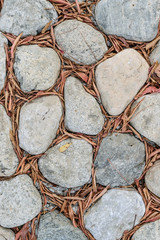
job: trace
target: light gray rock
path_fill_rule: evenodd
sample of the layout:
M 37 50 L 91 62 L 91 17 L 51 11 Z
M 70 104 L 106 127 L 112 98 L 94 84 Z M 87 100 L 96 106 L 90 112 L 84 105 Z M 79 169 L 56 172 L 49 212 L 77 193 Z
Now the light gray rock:
M 69 77 L 66 81 L 64 90 L 65 106 L 65 125 L 67 129 L 74 132 L 78 132 L 91 135 L 95 135 L 99 133 L 102 129 L 104 122 L 104 118 L 103 116 L 100 108 L 94 97 L 85 91 L 81 83 L 78 79 L 73 77 Z
M 87 142 L 83 140 L 72 139 L 70 138 L 49 149 L 39 160 L 39 168 L 45 178 L 47 178 L 49 181 L 54 183 L 63 187 L 71 188 L 81 186 L 89 181 L 89 180 L 91 176 L 92 156 L 92 146 Z
M 145 59 L 134 49 L 126 49 L 112 57 L 99 64 L 96 70 L 96 80 L 97 86 L 100 92 L 103 104 L 107 112 L 111 115 L 119 115 L 124 110 L 147 80 L 149 66 Z
M 15 235 L 13 231 L 9 229 L 5 228 L 4 228 L 0 226 L 0 240 L 15 240 Z
M 0 92 L 4 86 L 5 79 L 6 75 L 6 57 L 4 47 L 5 42 L 7 45 L 7 40 L 1 33 L 0 31 Z
M 13 149 L 13 147 L 10 138 L 11 123 L 9 118 L 3 106 L 1 104 L 0 107 L 0 147 L 1 151 L 0 158 L 0 177 L 10 176 L 15 173 L 17 167 L 19 162 L 17 157 Z
M 54 211 L 41 216 L 40 221 L 40 223 L 38 231 L 38 236 L 37 240 L 64 240 L 87 240 L 87 239 L 83 232 L 79 229 L 74 227 L 70 221 L 70 220 L 66 218 L 63 214 L 58 213 L 58 211 Z
M 157 221 L 148 223 L 149 224 L 145 224 L 138 229 L 135 233 L 132 238 L 132 240 L 159 240 L 160 238 L 160 220 Z
M 85 64 L 87 65 L 95 63 L 103 57 L 105 53 L 108 49 L 104 39 L 103 35 L 92 27 L 87 24 L 80 21 L 74 20 L 66 20 L 55 27 L 55 34 L 56 40 L 58 44 L 64 52 L 64 56 L 75 62 L 79 64 Z
M 150 60 L 152 64 L 157 61 L 160 63 L 160 40 L 157 45 L 153 51 L 152 52 L 150 56 Z
M 155 93 L 153 94 L 145 95 L 145 96 L 138 99 L 133 105 L 133 107 L 144 98 L 140 105 L 137 109 L 131 121 L 131 123 L 136 130 L 141 134 L 150 140 L 154 142 L 159 145 L 160 145 L 160 120 L 159 122 L 160 116 L 160 95 L 159 93 Z
M 99 28 L 107 34 L 112 34 L 120 36 L 130 40 L 145 41 L 150 41 L 155 38 L 158 30 L 158 26 L 160 13 L 160 4 L 159 0 L 151 1 L 153 0 L 146 0 L 144 5 L 144 0 L 116 0 L 112 1 L 108 0 L 101 0 L 96 7 L 96 20 L 99 26 Z
M 21 109 L 20 113 L 19 130 L 19 144 L 21 148 L 22 148 L 29 153 L 35 155 L 35 154 L 39 154 L 45 152 L 54 138 L 55 138 L 57 130 L 59 126 L 59 122 L 61 118 L 62 114 L 62 106 L 60 100 L 57 96 L 52 95 L 50 96 L 44 96 L 36 99 L 29 103 L 24 104 Z
M 23 175 L 19 175 L 9 180 L 1 181 L 0 182 L 0 225 L 7 228 L 10 228 L 22 225 L 34 218 L 40 211 L 42 206 L 42 202 L 41 197 L 38 191 L 34 186 L 32 180 L 28 175 L 24 174 Z
M 97 182 L 102 185 L 107 186 L 109 183 L 111 187 L 120 186 L 124 186 L 133 183 L 135 179 L 139 178 L 141 175 L 145 165 L 145 149 L 144 144 L 133 136 L 129 134 L 114 133 L 110 137 L 109 135 L 103 139 L 95 161 L 96 173 Z M 126 180 L 126 181 L 121 177 L 123 176 Z M 109 159 L 109 163 L 107 159 Z
M 23 32 L 23 36 L 30 35 L 35 35 L 42 30 L 42 29 L 48 22 L 52 20 L 53 25 L 57 20 L 58 16 L 56 11 L 54 7 L 49 1 L 45 0 L 33 0 L 35 1 L 29 0 L 5 0 L 4 3 L 1 13 L 0 20 L 0 30 L 2 31 L 11 33 L 15 35 L 19 35 L 22 31 Z
M 121 238 L 124 231 L 132 229 L 134 225 L 138 224 L 145 212 L 145 206 L 141 196 L 137 192 L 133 190 L 121 189 L 112 189 L 102 196 L 102 198 L 93 206 L 92 206 L 84 216 L 84 221 L 86 229 L 88 229 L 96 240 L 116 240 Z
M 37 45 L 30 45 L 28 46 L 22 46 L 17 48 L 15 56 L 14 70 L 17 78 L 20 83 L 21 89 L 26 92 L 33 90 L 45 90 L 52 86 L 54 84 L 58 77 L 60 72 L 61 63 L 57 53 L 53 49 L 49 48 L 40 47 Z

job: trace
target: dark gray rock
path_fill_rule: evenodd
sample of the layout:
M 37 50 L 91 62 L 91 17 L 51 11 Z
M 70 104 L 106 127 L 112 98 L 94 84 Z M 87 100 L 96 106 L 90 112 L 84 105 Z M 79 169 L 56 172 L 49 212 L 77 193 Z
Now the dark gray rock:
M 6 57 L 4 47 L 5 42 L 7 45 L 7 40 L 1 33 L 0 31 L 0 92 L 4 86 L 5 79 L 6 75 Z

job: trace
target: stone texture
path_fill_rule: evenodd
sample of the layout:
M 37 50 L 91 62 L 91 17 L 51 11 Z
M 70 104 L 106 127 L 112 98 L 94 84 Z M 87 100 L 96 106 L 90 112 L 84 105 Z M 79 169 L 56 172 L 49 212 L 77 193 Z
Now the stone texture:
M 111 115 L 118 115 L 123 112 L 123 111 L 131 101 L 140 89 L 144 84 L 147 79 L 148 74 L 149 66 L 145 59 L 134 49 L 125 49 L 111 58 L 110 58 L 99 64 L 96 70 L 96 80 L 97 86 L 100 92 L 103 104 L 107 112 Z
M 95 135 L 99 133 L 101 130 L 103 126 L 104 122 L 104 118 L 101 111 L 99 106 L 94 97 L 85 91 L 81 83 L 78 79 L 73 77 L 69 77 L 66 81 L 64 90 L 65 106 L 65 125 L 67 129 L 74 132 L 78 132 L 91 135 Z
M 64 56 L 75 62 L 79 64 L 87 64 L 87 65 L 95 63 L 102 58 L 107 50 L 108 49 L 104 39 L 103 35 L 92 27 L 87 24 L 80 21 L 74 20 L 66 20 L 58 25 L 55 29 L 55 34 L 56 40 L 58 44 L 64 52 Z
M 13 231 L 9 229 L 5 228 L 4 228 L 0 226 L 0 240 L 15 240 L 15 235 Z
M 0 182 L 0 225 L 7 228 L 10 228 L 22 225 L 34 218 L 40 211 L 42 206 L 41 196 L 40 195 L 37 189 L 35 188 L 31 179 L 28 175 L 24 174 L 23 175 L 19 175 L 9 180 L 1 181 Z
M 14 70 L 17 78 L 20 83 L 21 89 L 26 92 L 28 91 L 35 90 L 45 90 L 52 86 L 54 84 L 58 77 L 60 72 L 60 66 L 61 64 L 57 52 L 50 48 L 39 47 L 38 45 L 30 45 L 28 46 L 24 46 L 18 47 L 15 56 Z
M 150 60 L 152 64 L 157 61 L 160 63 L 160 40 L 157 45 L 150 55 Z
M 10 176 L 15 173 L 17 167 L 19 162 L 17 157 L 13 149 L 13 147 L 10 138 L 11 123 L 9 118 L 3 106 L 1 104 L 0 107 L 0 147 L 1 151 L 0 160 L 0 177 Z
M 63 214 L 58 213 L 58 211 L 54 211 L 41 216 L 40 221 L 40 223 L 38 231 L 38 236 L 37 240 L 64 240 L 87 240 L 87 239 L 83 232 L 79 229 L 74 227 L 70 221 L 70 220 L 66 218 Z
M 160 238 L 160 220 L 157 221 L 148 223 L 149 224 L 145 224 L 138 229 L 135 233 L 132 238 L 132 240 L 159 240 Z
M 0 31 L 0 92 L 4 86 L 5 79 L 6 75 L 6 57 L 4 47 L 5 42 L 7 45 L 7 40 L 1 33 Z
M 160 145 L 160 121 L 159 123 L 160 115 L 160 95 L 159 93 L 156 93 L 152 94 L 146 95 L 138 99 L 133 105 L 133 107 L 144 98 L 140 105 L 137 109 L 131 121 L 131 123 L 136 130 L 141 134 L 150 140 L 154 142 L 159 145 Z
M 133 190 L 112 189 L 102 196 L 100 200 L 92 206 L 84 216 L 84 220 L 86 229 L 88 229 L 96 240 L 115 240 L 121 238 L 124 231 L 132 229 L 134 225 L 138 224 L 145 212 L 145 206 L 141 196 L 137 192 Z
M 45 178 L 47 178 L 49 181 L 54 183 L 63 187 L 73 188 L 74 187 L 81 186 L 89 181 L 89 180 L 91 176 L 92 156 L 92 146 L 87 142 L 83 140 L 72 139 L 68 139 L 63 141 L 57 145 L 49 149 L 39 160 L 39 168 Z M 66 146 L 68 147 L 65 151 L 61 152 L 61 148 L 65 147 Z
M 110 137 L 109 135 L 103 139 L 95 161 L 96 173 L 96 179 L 99 184 L 107 186 L 109 183 L 111 187 L 120 186 L 124 186 L 133 183 L 135 179 L 139 178 L 141 175 L 145 165 L 145 149 L 144 144 L 134 137 L 129 134 L 114 133 Z M 111 164 L 106 160 L 108 159 L 110 160 Z M 126 181 L 121 177 L 122 175 L 126 180 Z M 119 171 L 119 175 L 117 171 Z M 115 171 L 114 166 L 116 169 Z
M 59 122 L 62 115 L 62 106 L 60 100 L 57 96 L 52 95 L 50 96 L 44 96 L 36 99 L 29 103 L 24 104 L 21 109 L 20 113 L 19 130 L 19 144 L 21 148 L 22 148 L 29 153 L 35 155 L 35 154 L 39 154 L 45 152 L 54 138 L 55 138 L 57 130 L 59 126 Z
M 101 0 L 96 7 L 96 20 L 99 26 L 99 28 L 107 34 L 111 34 L 121 36 L 125 38 L 130 40 L 145 41 L 150 41 L 155 38 L 158 30 L 158 26 L 160 13 L 160 4 L 159 0 L 151 1 L 153 0 L 146 0 L 144 5 L 144 0 L 116 0 L 112 1 L 108 0 Z
M 29 0 L 5 0 L 4 3 L 1 13 L 0 22 L 0 30 L 2 31 L 11 33 L 15 35 L 19 35 L 22 31 L 23 32 L 23 36 L 30 35 L 35 35 L 42 30 L 42 29 L 48 22 L 52 20 L 52 24 L 53 23 L 57 22 L 58 15 L 54 7 L 49 1 L 45 0 L 33 0 L 35 1 Z

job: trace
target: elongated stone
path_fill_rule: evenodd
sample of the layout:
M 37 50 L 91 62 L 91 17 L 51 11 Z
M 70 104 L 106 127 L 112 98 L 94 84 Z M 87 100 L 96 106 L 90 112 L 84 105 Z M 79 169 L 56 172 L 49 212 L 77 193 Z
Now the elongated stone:
M 153 63 L 158 61 L 160 64 L 160 40 L 157 45 L 150 55 L 150 60 L 152 64 L 153 64 Z
M 5 79 L 6 75 L 6 57 L 4 47 L 5 42 L 7 45 L 7 39 L 3 36 L 1 32 L 0 33 L 0 92 L 4 86 Z

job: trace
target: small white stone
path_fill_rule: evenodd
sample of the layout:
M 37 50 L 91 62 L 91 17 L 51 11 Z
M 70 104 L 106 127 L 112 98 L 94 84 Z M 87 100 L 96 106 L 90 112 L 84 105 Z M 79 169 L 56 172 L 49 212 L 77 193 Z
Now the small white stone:
M 4 86 L 5 79 L 6 75 L 6 57 L 4 47 L 5 42 L 7 45 L 7 39 L 3 36 L 1 32 L 0 33 L 0 92 Z
M 152 65 L 153 63 L 158 61 L 160 64 L 160 40 L 157 45 L 150 55 L 150 60 Z
M 0 226 L 0 240 L 15 240 L 15 235 L 13 231 L 9 229 L 5 228 L 4 228 Z

